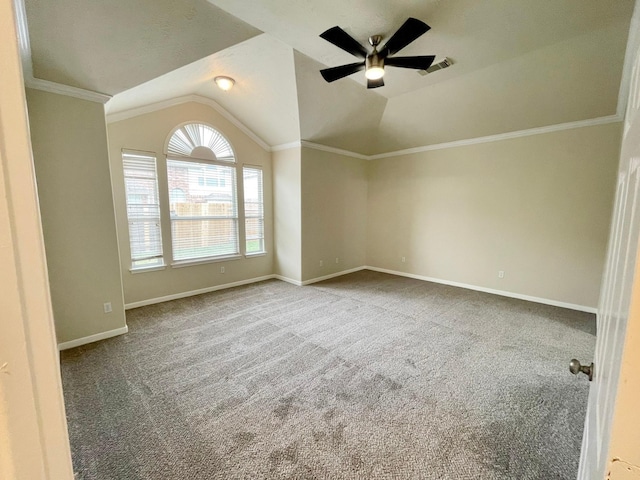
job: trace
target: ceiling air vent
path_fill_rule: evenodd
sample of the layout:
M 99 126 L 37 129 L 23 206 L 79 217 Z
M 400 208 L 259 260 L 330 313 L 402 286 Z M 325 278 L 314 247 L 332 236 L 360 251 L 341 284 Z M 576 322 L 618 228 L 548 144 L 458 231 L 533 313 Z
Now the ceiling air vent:
M 446 58 L 439 62 L 431 65 L 428 69 L 424 70 L 419 70 L 418 73 L 423 76 L 428 74 L 448 67 L 452 65 L 453 65 L 453 61 L 449 58 L 446 57 Z

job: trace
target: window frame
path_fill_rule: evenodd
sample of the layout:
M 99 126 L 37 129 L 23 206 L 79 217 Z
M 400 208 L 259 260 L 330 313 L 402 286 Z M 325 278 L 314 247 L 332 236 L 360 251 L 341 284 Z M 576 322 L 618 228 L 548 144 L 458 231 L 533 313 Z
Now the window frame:
M 265 214 L 264 185 L 264 168 L 260 165 L 242 163 L 242 177 L 243 181 L 242 185 L 243 193 L 242 202 L 243 200 L 244 226 L 244 254 L 246 258 L 249 258 L 266 255 L 267 254 L 266 241 Z M 245 169 L 255 170 L 260 172 L 261 179 L 260 184 L 261 184 L 260 201 L 262 216 L 250 216 L 247 214 L 246 207 L 247 202 L 245 192 L 246 194 L 246 187 L 244 181 L 244 173 Z M 247 232 L 247 220 L 251 218 L 253 219 L 257 218 L 262 220 L 262 251 L 254 252 L 249 253 L 247 249 L 247 244 L 249 240 Z
M 165 162 L 167 170 L 167 177 L 166 188 L 169 192 L 169 161 L 191 163 L 199 165 L 215 165 L 230 169 L 234 172 L 235 180 L 232 184 L 232 198 L 235 202 L 235 217 L 201 216 L 190 218 L 183 218 L 180 220 L 189 220 L 193 221 L 204 220 L 230 219 L 236 221 L 236 240 L 238 248 L 236 253 L 209 256 L 175 259 L 175 249 L 173 227 L 175 219 L 171 214 L 171 207 L 169 204 L 169 211 L 171 246 L 171 266 L 177 268 L 192 265 L 230 260 L 242 257 L 240 226 L 239 193 L 238 182 L 238 162 L 211 160 L 207 160 L 196 157 L 190 157 L 171 154 L 167 154 Z
M 162 213 L 158 174 L 158 159 L 156 153 L 129 149 L 121 149 L 121 157 L 123 172 L 123 182 L 125 201 L 125 210 L 127 222 L 127 233 L 129 242 L 129 271 L 132 273 L 139 273 L 160 270 L 166 268 L 164 242 L 163 243 Z M 130 212 L 129 192 L 127 186 L 127 178 L 133 178 L 126 174 L 125 157 L 133 157 L 144 158 L 152 160 L 153 166 L 154 178 L 146 177 L 154 181 L 156 203 L 147 205 L 155 205 L 159 214 L 155 217 L 158 234 L 159 254 L 148 258 L 157 258 L 158 262 L 153 264 L 143 265 L 135 265 L 135 262 L 147 259 L 134 259 L 133 256 L 134 247 L 132 243 L 131 222 L 145 217 L 136 217 L 132 220 Z
M 168 266 L 172 268 L 180 268 L 197 265 L 264 256 L 268 254 L 266 238 L 264 179 L 265 173 L 263 165 L 239 162 L 234 149 L 224 133 L 216 127 L 200 120 L 182 123 L 172 128 L 165 140 L 164 149 L 164 164 L 159 165 L 161 158 L 157 153 L 123 148 L 121 154 L 142 155 L 155 159 L 156 186 L 158 190 L 159 227 L 162 264 L 148 267 L 131 268 L 130 273 L 135 274 L 164 269 Z M 223 217 L 234 221 L 237 246 L 237 253 L 187 258 L 175 260 L 174 236 L 173 229 L 174 220 L 171 208 L 171 192 L 169 180 L 169 161 L 187 162 L 225 167 L 232 170 L 235 178 L 232 182 L 232 198 L 235 203 L 235 217 Z M 191 151 L 195 155 L 186 155 L 169 151 L 171 140 L 179 129 L 182 133 L 181 137 L 184 141 L 185 126 L 203 126 L 212 130 L 216 140 L 215 145 L 211 148 L 194 145 Z M 262 179 L 261 217 L 247 216 L 245 206 L 244 168 L 260 170 Z M 262 218 L 262 252 L 247 253 L 247 236 L 246 223 L 248 218 Z M 217 159 L 215 152 L 212 156 L 206 151 L 220 148 L 220 139 L 225 150 L 222 159 Z M 125 211 L 128 217 L 126 184 L 124 184 L 125 196 Z M 192 220 L 207 220 L 209 217 L 197 217 Z M 207 181 L 205 176 L 202 187 L 206 188 Z M 191 137 L 192 143 L 196 143 L 197 138 Z M 132 240 L 129 232 L 129 245 Z M 217 219 L 222 217 L 212 216 Z
M 169 132 L 164 145 L 166 175 L 166 190 L 169 191 L 169 172 L 168 164 L 169 160 L 178 161 L 189 161 L 199 164 L 216 165 L 234 169 L 235 180 L 232 185 L 233 191 L 232 197 L 235 203 L 235 217 L 231 218 L 235 221 L 237 252 L 233 254 L 228 254 L 175 260 L 174 247 L 173 222 L 170 203 L 167 213 L 169 218 L 169 227 L 171 267 L 176 268 L 193 265 L 231 260 L 242 258 L 245 249 L 244 242 L 245 235 L 244 228 L 244 195 L 241 182 L 241 166 L 237 159 L 235 149 L 224 133 L 218 128 L 204 121 L 195 120 L 181 123 L 177 125 Z M 183 142 L 190 132 L 195 132 L 199 126 L 212 130 L 212 134 L 215 141 L 211 148 L 195 145 L 197 141 L 207 136 L 200 130 L 200 138 L 189 137 L 194 146 L 189 155 L 171 151 L 172 139 L 177 135 Z M 206 187 L 207 180 L 205 175 L 202 187 Z M 218 159 L 216 152 L 223 155 Z M 213 153 L 212 157 L 209 153 Z

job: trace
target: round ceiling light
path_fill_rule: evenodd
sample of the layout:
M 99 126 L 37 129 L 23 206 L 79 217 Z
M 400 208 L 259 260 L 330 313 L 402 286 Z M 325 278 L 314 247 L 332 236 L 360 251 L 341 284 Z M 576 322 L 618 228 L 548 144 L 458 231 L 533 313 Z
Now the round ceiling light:
M 225 76 L 218 76 L 214 78 L 214 81 L 219 88 L 224 91 L 228 91 L 234 86 L 235 82 L 233 78 Z

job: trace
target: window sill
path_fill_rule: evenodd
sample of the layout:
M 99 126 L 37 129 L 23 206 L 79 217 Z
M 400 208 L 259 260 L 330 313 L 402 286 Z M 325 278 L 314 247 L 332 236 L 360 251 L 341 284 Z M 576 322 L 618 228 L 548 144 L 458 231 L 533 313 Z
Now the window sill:
M 221 257 L 213 257 L 198 259 L 178 261 L 171 264 L 171 268 L 180 268 L 204 264 L 221 262 L 240 259 L 242 258 L 242 255 L 237 254 Z
M 158 265 L 156 266 L 145 267 L 133 268 L 129 269 L 130 273 L 133 274 L 147 273 L 148 272 L 164 270 L 166 269 L 166 265 Z
M 267 252 L 256 252 L 258 253 L 245 254 L 245 258 L 251 258 L 258 257 L 262 257 L 267 255 Z

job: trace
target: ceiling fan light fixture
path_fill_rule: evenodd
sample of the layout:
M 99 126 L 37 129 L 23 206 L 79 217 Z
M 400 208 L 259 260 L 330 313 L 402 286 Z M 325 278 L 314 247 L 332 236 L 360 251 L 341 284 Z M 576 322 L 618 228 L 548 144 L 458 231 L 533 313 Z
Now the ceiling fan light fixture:
M 234 86 L 235 82 L 233 78 L 225 76 L 215 76 L 214 81 L 219 88 L 224 91 L 228 91 Z
M 378 80 L 384 76 L 384 59 L 380 57 L 374 49 L 374 52 L 367 57 L 365 62 L 366 68 L 365 73 L 365 77 L 370 80 Z
M 384 68 L 379 66 L 369 67 L 365 72 L 365 77 L 370 80 L 377 80 L 383 77 L 384 75 Z

